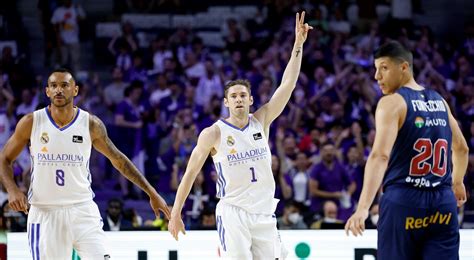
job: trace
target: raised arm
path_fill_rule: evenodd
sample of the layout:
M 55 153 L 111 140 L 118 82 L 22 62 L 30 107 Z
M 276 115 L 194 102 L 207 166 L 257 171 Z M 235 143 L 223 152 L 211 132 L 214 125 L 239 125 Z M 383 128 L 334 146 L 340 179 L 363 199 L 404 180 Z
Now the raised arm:
M 398 94 L 393 94 L 384 97 L 380 100 L 376 112 L 376 134 L 374 144 L 366 165 L 365 169 L 363 186 L 357 209 L 353 216 L 347 222 L 345 228 L 348 235 L 350 230 L 356 236 L 361 235 L 365 228 L 364 222 L 368 216 L 368 211 L 382 182 L 387 167 L 391 152 L 397 136 L 399 128 L 402 124 L 406 115 L 407 107 L 402 97 Z
M 109 159 L 114 167 L 125 177 L 143 190 L 150 198 L 150 204 L 155 213 L 156 217 L 160 215 L 159 211 L 162 211 L 169 220 L 170 215 L 170 211 L 165 201 L 157 192 L 129 159 L 123 153 L 119 151 L 109 138 L 107 134 L 106 128 L 102 121 L 98 117 L 91 115 L 90 118 L 90 133 L 93 145 L 96 150 L 101 153 Z
M 202 131 L 198 139 L 196 147 L 194 148 L 192 152 L 183 177 L 177 191 L 177 193 L 173 207 L 169 224 L 168 229 L 175 239 L 178 240 L 178 234 L 180 230 L 184 233 L 184 225 L 181 219 L 181 211 L 185 201 L 191 189 L 196 177 L 199 173 L 205 161 L 211 152 L 217 140 L 220 140 L 220 132 L 218 126 L 211 126 Z
M 457 206 L 460 207 L 465 203 L 467 198 L 465 188 L 463 181 L 465 176 L 468 164 L 469 156 L 469 148 L 460 128 L 456 120 L 449 109 L 448 105 L 445 100 L 445 105 L 448 109 L 449 117 L 449 123 L 452 133 L 452 173 L 453 191 L 455 196 L 457 200 Z
M 33 114 L 27 114 L 18 123 L 14 132 L 3 148 L 0 154 L 0 179 L 8 194 L 9 207 L 16 211 L 22 211 L 27 215 L 28 207 L 27 198 L 17 185 L 13 177 L 13 169 L 12 164 L 27 144 L 30 138 L 33 122 Z
M 308 32 L 313 28 L 304 22 L 305 11 L 302 11 L 301 18 L 299 13 L 296 14 L 295 39 L 293 49 L 291 53 L 291 57 L 285 70 L 283 75 L 281 84 L 277 89 L 268 103 L 263 106 L 254 113 L 255 117 L 267 128 L 272 121 L 278 116 L 279 116 L 288 102 L 296 85 L 300 70 L 302 60 L 303 44 L 307 37 Z

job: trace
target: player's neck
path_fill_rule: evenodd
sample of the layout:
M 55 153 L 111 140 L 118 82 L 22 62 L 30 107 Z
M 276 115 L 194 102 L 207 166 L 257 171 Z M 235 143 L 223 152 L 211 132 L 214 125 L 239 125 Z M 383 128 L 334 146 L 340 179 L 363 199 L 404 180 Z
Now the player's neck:
M 248 124 L 249 120 L 249 116 L 247 115 L 241 116 L 243 117 L 233 116 L 231 115 L 227 120 L 228 122 L 237 127 L 242 128 L 246 126 Z
M 48 105 L 48 109 L 52 118 L 56 124 L 60 127 L 62 127 L 70 123 L 74 118 L 75 117 L 77 108 L 75 107 L 71 104 L 64 107 L 57 107 L 53 105 Z
M 416 80 L 412 77 L 411 77 L 403 84 L 402 85 L 402 86 L 410 88 L 414 90 L 422 90 L 425 88 L 421 86 L 415 81 Z

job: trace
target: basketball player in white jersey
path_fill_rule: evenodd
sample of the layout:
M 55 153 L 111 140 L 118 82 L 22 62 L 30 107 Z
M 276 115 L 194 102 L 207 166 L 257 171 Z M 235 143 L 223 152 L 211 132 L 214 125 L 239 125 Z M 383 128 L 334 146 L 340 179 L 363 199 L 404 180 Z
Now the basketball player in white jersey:
M 97 206 L 93 201 L 94 194 L 91 189 L 91 174 L 89 170 L 89 160 L 92 146 L 109 159 L 117 170 L 149 195 L 151 206 L 157 216 L 162 210 L 168 218 L 170 212 L 165 201 L 148 182 L 127 157 L 122 154 L 108 138 L 105 126 L 100 119 L 73 105 L 73 99 L 78 93 L 78 88 L 71 73 L 63 68 L 53 72 L 48 79 L 46 94 L 51 100 L 50 105 L 25 116 L 19 121 L 13 134 L 6 144 L 0 155 L 0 178 L 8 193 L 9 204 L 13 210 L 22 211 L 28 215 L 28 239 L 33 260 L 50 259 L 70 259 L 74 248 L 82 259 L 104 260 L 109 258 L 109 253 L 105 247 L 105 234 L 102 229 L 103 223 Z M 31 183 L 27 198 L 20 190 L 13 179 L 12 164 L 28 141 L 32 160 Z M 28 211 L 28 204 L 32 205 Z
M 302 58 L 302 47 L 307 37 L 307 33 L 312 27 L 304 23 L 304 14 L 296 13 L 295 40 L 291 57 L 283 75 L 281 84 L 269 102 L 264 105 L 253 114 L 249 114 L 249 108 L 253 101 L 250 91 L 250 83 L 245 80 L 232 81 L 225 86 L 224 105 L 229 108 L 230 118 L 222 119 L 201 132 L 197 144 L 192 153 L 183 178 L 178 189 L 168 228 L 177 241 L 179 231 L 184 232 L 184 225 L 181 219 L 181 212 L 184 202 L 190 191 L 192 184 L 209 154 L 211 154 L 218 174 L 217 187 L 217 195 L 220 199 L 216 209 L 217 228 L 219 234 L 221 255 L 226 258 L 235 259 L 266 259 L 285 258 L 281 254 L 280 242 L 276 225 L 276 219 L 274 213 L 278 200 L 274 198 L 275 185 L 271 168 L 271 153 L 268 145 L 269 125 L 283 110 L 290 98 L 295 87 L 299 75 Z

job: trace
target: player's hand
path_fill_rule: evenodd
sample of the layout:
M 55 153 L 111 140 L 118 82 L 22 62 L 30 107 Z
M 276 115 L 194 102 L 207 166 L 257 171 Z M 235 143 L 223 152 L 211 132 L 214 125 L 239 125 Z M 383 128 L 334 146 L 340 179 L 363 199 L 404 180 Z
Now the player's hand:
M 170 209 L 167 204 L 165 200 L 157 193 L 153 194 L 155 195 L 150 196 L 150 204 L 156 216 L 159 217 L 160 215 L 160 211 L 164 213 L 165 217 L 168 219 L 170 219 L 171 213 Z
M 457 183 L 453 183 L 453 184 L 452 188 L 457 201 L 457 206 L 460 207 L 465 203 L 467 199 L 465 187 L 463 183 L 461 182 Z
M 368 217 L 368 211 L 366 210 L 356 210 L 356 211 L 349 219 L 346 223 L 345 228 L 346 235 L 350 236 L 349 235 L 349 231 L 351 231 L 354 236 L 362 235 L 365 230 L 365 221 Z
M 310 30 L 314 28 L 310 26 L 309 27 L 308 23 L 304 23 L 305 11 L 303 11 L 300 17 L 300 13 L 296 13 L 295 36 L 295 45 L 300 46 L 304 43 L 307 38 L 307 35 L 309 31 Z
M 178 235 L 180 231 L 185 235 L 186 233 L 184 224 L 180 216 L 180 214 L 172 214 L 172 216 L 169 221 L 168 226 L 168 230 L 175 239 L 177 242 L 178 240 Z
M 16 211 L 20 211 L 26 213 L 24 214 L 28 214 L 28 204 L 27 199 L 24 193 L 18 188 L 18 187 L 8 193 L 8 199 L 10 208 Z

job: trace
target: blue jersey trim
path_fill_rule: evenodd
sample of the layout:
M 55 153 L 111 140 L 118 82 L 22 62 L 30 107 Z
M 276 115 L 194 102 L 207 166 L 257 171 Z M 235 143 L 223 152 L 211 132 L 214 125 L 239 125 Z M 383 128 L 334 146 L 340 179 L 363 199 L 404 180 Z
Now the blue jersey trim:
M 250 123 L 250 117 L 249 115 L 249 120 L 247 124 L 247 125 L 242 128 L 240 128 L 230 123 L 224 119 L 220 119 L 220 121 L 221 121 L 232 128 L 243 132 L 244 131 L 247 129 Z
M 79 115 L 81 110 L 78 108 L 76 115 L 72 121 L 68 124 L 63 127 L 59 127 L 55 122 L 52 117 L 49 110 L 48 111 L 48 107 L 46 107 L 45 110 L 48 117 L 50 121 L 53 125 L 55 127 L 61 131 L 63 131 L 72 126 L 77 119 Z

